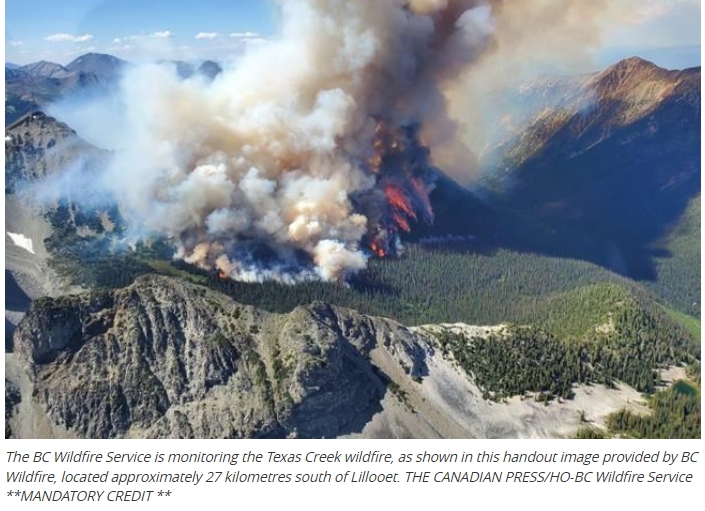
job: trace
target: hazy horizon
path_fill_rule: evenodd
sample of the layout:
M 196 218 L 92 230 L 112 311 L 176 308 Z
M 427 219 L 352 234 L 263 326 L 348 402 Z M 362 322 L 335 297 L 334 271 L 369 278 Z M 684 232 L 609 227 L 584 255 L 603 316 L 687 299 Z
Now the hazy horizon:
M 6 7 L 5 61 L 20 66 L 43 60 L 63 65 L 88 52 L 105 53 L 134 62 L 166 59 L 191 61 L 214 60 L 229 60 L 242 54 L 248 47 L 279 36 L 277 29 L 280 13 L 276 2 L 264 0 L 157 0 L 147 3 L 136 0 L 69 0 L 59 3 L 46 0 L 7 0 Z M 600 18 L 601 35 L 589 51 L 593 58 L 593 62 L 575 64 L 569 71 L 589 71 L 599 69 L 628 56 L 637 55 L 666 68 L 680 68 L 700 65 L 700 2 L 696 0 L 642 0 L 631 4 L 626 0 L 620 12 L 607 12 Z M 540 72 L 555 66 L 554 61 L 539 62 Z

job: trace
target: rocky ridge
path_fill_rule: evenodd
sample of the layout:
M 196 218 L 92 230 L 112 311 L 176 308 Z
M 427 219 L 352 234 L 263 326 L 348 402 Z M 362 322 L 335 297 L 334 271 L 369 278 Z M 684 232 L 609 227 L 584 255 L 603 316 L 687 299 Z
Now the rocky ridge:
M 367 317 L 353 311 L 317 303 L 280 316 L 239 305 L 224 295 L 169 277 L 146 276 L 122 290 L 35 301 L 14 334 L 18 359 L 32 381 L 34 395 L 53 423 L 82 437 L 98 438 L 119 437 L 330 437 L 358 431 L 380 407 L 379 403 L 386 391 L 389 379 L 370 362 L 369 355 L 375 346 L 384 349 L 407 376 L 421 378 L 428 346 L 424 338 L 392 321 Z
M 35 300 L 14 334 L 15 353 L 6 354 L 6 403 L 10 403 L 6 434 L 21 438 L 287 438 L 355 437 L 376 438 L 492 438 L 573 436 L 584 417 L 603 427 L 606 415 L 623 407 L 644 412 L 639 392 L 620 384 L 612 390 L 601 385 L 575 386 L 575 399 L 548 405 L 518 395 L 501 404 L 485 400 L 472 379 L 453 360 L 442 355 L 429 332 L 448 327 L 475 336 L 505 328 L 456 325 L 409 328 L 393 321 L 318 302 L 281 315 L 238 304 L 229 297 L 176 277 L 142 276 L 125 289 Z

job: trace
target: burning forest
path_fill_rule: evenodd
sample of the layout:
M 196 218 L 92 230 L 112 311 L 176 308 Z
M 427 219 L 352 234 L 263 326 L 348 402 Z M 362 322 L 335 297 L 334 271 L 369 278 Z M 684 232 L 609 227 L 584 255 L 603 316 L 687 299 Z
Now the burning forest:
M 434 215 L 429 199 L 439 167 L 447 170 L 446 159 L 470 165 L 457 155 L 469 154 L 458 134 L 460 123 L 449 114 L 454 86 L 486 54 L 497 50 L 505 17 L 510 29 L 520 7 L 508 8 L 504 2 L 492 0 L 377 0 L 373 1 L 281 0 L 281 28 L 277 36 L 251 47 L 212 81 L 200 77 L 180 78 L 171 64 L 136 65 L 125 73 L 120 92 L 129 140 L 116 150 L 104 180 L 129 222 L 128 238 L 161 237 L 173 242 L 176 257 L 227 278 L 246 281 L 274 279 L 286 282 L 314 279 L 337 280 L 364 269 L 369 258 L 400 255 L 400 237 L 420 223 L 433 223 Z
M 421 221 L 427 223 L 433 223 L 433 213 L 428 194 L 432 191 L 435 173 L 429 161 L 430 152 L 428 148 L 420 144 L 418 137 L 418 127 L 408 126 L 391 130 L 388 124 L 380 121 L 377 125 L 373 144 L 374 154 L 369 161 L 369 169 L 376 178 L 374 191 L 384 193 L 372 200 L 370 205 L 366 207 L 365 194 L 361 198 L 359 208 L 372 223 L 365 237 L 366 245 L 374 256 L 382 258 L 390 256 L 399 255 L 401 244 L 399 237 L 400 232 L 410 232 L 412 223 Z

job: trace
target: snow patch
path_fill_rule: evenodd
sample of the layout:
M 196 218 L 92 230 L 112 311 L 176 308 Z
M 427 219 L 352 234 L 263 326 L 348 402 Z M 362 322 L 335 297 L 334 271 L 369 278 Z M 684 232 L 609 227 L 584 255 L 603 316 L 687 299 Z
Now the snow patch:
M 22 234 L 18 234 L 7 232 L 6 234 L 9 236 L 15 245 L 33 254 L 35 254 L 33 247 L 33 243 L 30 238 L 26 237 Z

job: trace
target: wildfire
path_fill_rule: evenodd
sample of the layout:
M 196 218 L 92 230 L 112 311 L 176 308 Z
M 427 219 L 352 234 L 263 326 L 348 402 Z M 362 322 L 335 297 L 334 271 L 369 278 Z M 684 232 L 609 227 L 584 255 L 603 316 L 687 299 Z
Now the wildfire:
M 385 119 L 378 119 L 371 147 L 371 155 L 367 161 L 371 173 L 378 176 L 378 187 L 384 194 L 386 201 L 385 207 L 379 213 L 379 223 L 376 229 L 368 239 L 368 247 L 372 253 L 381 258 L 397 255 L 400 249 L 399 234 L 411 232 L 412 223 L 418 221 L 433 222 L 433 214 L 428 194 L 432 186 L 429 176 L 431 167 L 428 148 L 419 143 L 419 130 L 417 125 L 395 127 Z
M 409 219 L 417 220 L 417 216 L 411 204 L 410 200 L 401 188 L 392 184 L 388 184 L 384 189 L 387 201 L 391 209 L 391 216 L 394 223 L 401 230 L 408 233 L 411 229 Z
M 218 278 L 223 280 L 228 278 L 226 274 L 223 270 L 218 270 L 217 275 Z
M 370 244 L 370 248 L 374 254 L 381 258 L 385 258 L 387 254 L 387 253 L 383 246 L 376 241 L 373 240 Z
M 407 216 L 416 220 L 416 214 L 413 209 L 408 198 L 406 196 L 401 188 L 392 184 L 385 185 L 384 191 L 389 204 L 395 212 L 402 212 Z
M 411 232 L 411 228 L 409 223 L 407 219 L 403 215 L 398 212 L 394 212 L 392 216 L 395 223 L 397 227 L 398 227 L 402 230 L 407 233 Z
M 369 161 L 369 163 L 371 167 L 374 174 L 379 174 L 382 163 L 382 158 L 381 154 L 375 154 Z
M 419 178 L 413 177 L 410 181 L 416 193 L 416 195 L 423 206 L 425 215 L 425 219 L 429 222 L 433 222 L 434 215 L 429 196 L 429 192 L 423 182 Z
M 383 155 L 387 152 L 386 133 L 386 127 L 382 121 L 378 121 L 375 130 L 375 135 L 372 148 L 374 155 L 367 161 L 373 173 L 379 175 L 380 173 L 383 161 Z

